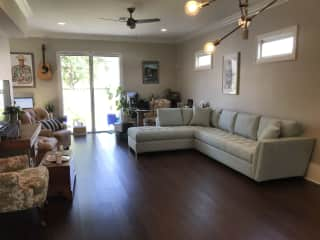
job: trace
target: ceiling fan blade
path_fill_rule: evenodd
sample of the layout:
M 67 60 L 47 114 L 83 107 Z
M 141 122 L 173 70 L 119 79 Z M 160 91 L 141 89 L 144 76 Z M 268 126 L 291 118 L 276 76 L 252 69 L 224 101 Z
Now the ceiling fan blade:
M 153 19 L 137 19 L 135 20 L 137 24 L 138 23 L 149 23 L 158 22 L 161 20 L 159 18 L 155 18 Z
M 113 18 L 106 18 L 102 17 L 97 19 L 105 21 L 121 22 L 125 22 L 129 19 L 126 17 L 121 17 L 117 19 Z

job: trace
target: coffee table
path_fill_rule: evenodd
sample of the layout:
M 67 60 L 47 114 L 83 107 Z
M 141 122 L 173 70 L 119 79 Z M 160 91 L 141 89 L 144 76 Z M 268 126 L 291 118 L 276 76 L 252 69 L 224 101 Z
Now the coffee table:
M 51 154 L 55 154 L 57 152 L 47 152 L 41 161 L 40 165 L 47 167 L 49 171 L 49 180 L 48 195 L 49 197 L 56 196 L 62 196 L 68 200 L 72 201 L 76 177 L 76 172 L 74 166 L 74 160 L 72 155 L 70 152 L 65 155 L 70 155 L 70 159 L 68 162 L 64 162 L 60 164 L 46 161 L 47 157 Z

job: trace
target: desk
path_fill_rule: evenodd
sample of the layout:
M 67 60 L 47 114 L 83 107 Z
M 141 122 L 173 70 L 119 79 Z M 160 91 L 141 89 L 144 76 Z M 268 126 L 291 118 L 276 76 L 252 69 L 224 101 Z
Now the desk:
M 4 157 L 7 156 L 21 154 L 26 154 L 28 155 L 30 159 L 35 158 L 36 154 L 35 147 L 37 142 L 38 136 L 41 130 L 41 125 L 39 124 L 28 125 L 30 124 L 26 125 L 21 125 L 20 132 L 21 134 L 21 138 L 1 140 L 0 145 L 0 155 Z M 32 166 L 32 162 L 30 162 L 30 166 Z
M 150 112 L 154 112 L 154 110 L 150 110 L 136 109 L 135 111 L 137 115 L 137 126 L 143 126 L 143 121 L 144 113 Z

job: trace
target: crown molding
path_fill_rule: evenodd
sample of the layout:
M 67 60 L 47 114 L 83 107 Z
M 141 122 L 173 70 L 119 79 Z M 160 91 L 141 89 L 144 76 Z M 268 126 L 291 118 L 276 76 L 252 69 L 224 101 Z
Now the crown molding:
M 22 13 L 26 19 L 27 19 L 33 16 L 33 13 L 31 8 L 27 0 L 14 0 L 16 4 L 19 8 Z
M 217 30 L 238 22 L 238 21 L 241 16 L 240 12 L 237 12 L 213 24 L 209 24 L 209 25 L 199 30 L 180 38 L 175 42 L 179 43 L 185 41 L 190 40 L 197 37 Z M 248 9 L 249 11 L 249 15 L 253 14 L 260 9 L 270 2 L 272 0 L 264 0 L 260 2 L 253 5 Z M 282 5 L 289 2 L 289 0 L 278 0 L 275 4 L 270 7 L 269 9 Z

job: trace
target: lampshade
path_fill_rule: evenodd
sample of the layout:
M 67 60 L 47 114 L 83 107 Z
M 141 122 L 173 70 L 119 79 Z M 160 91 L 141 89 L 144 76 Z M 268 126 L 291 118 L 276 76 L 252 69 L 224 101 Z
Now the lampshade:
M 216 49 L 216 44 L 215 46 L 214 42 L 207 42 L 204 46 L 204 52 L 208 54 L 210 54 L 214 53 Z
M 186 2 L 184 9 L 186 14 L 190 16 L 196 16 L 199 12 L 202 5 L 200 2 L 193 0 L 189 0 L 191 1 Z

